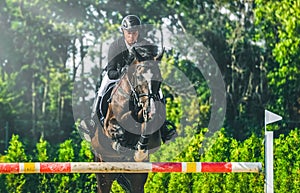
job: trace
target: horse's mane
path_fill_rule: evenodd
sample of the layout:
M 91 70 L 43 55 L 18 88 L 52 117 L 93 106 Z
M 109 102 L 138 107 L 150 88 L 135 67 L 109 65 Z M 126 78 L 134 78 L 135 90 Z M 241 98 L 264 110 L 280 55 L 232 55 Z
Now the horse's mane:
M 146 45 L 137 45 L 133 47 L 135 48 L 133 48 L 139 56 L 138 55 L 138 59 L 140 62 L 149 60 L 153 60 L 157 54 L 158 52 L 158 47 L 155 45 L 148 44 Z

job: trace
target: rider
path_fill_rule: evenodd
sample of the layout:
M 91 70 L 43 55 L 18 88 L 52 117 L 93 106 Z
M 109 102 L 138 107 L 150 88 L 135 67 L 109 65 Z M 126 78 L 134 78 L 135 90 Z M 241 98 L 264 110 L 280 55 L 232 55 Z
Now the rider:
M 104 118 L 100 111 L 100 105 L 101 99 L 104 95 L 107 88 L 110 84 L 118 81 L 120 77 L 122 71 L 125 66 L 130 64 L 133 59 L 131 54 L 132 52 L 132 48 L 138 44 L 139 45 L 146 46 L 151 49 L 155 55 L 157 51 L 156 46 L 150 44 L 148 41 L 141 37 L 141 21 L 139 17 L 135 15 L 128 15 L 121 21 L 121 30 L 124 36 L 116 40 L 110 45 L 108 53 L 108 63 L 106 69 L 106 73 L 103 78 L 100 86 L 97 91 L 97 95 L 95 99 L 92 111 L 92 119 L 89 124 L 90 128 L 94 129 L 87 131 L 91 138 L 94 136 L 95 119 L 100 121 L 102 125 Z M 168 128 L 168 123 L 166 121 L 160 129 L 163 142 L 165 142 L 173 138 L 176 133 L 173 124 L 171 129 Z M 163 97 L 160 90 L 161 100 L 163 100 Z

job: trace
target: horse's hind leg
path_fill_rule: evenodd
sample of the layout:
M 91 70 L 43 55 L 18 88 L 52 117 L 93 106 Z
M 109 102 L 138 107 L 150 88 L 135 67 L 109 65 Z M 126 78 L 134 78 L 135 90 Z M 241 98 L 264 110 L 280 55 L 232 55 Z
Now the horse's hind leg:
M 119 176 L 117 182 L 127 191 L 125 192 L 136 193 L 143 193 L 144 191 L 144 186 L 147 180 L 148 174 L 146 173 L 144 174 L 124 174 Z
M 98 190 L 98 193 L 109 193 L 111 189 L 112 184 L 115 179 L 118 176 L 115 174 L 103 174 L 99 173 L 101 174 L 96 174 Z
M 98 193 L 110 193 L 111 188 L 113 181 L 117 178 L 118 174 L 113 174 L 101 173 L 97 173 L 96 175 L 97 183 L 97 187 Z M 99 156 L 95 156 L 94 159 L 95 162 L 101 162 L 102 160 L 100 154 Z

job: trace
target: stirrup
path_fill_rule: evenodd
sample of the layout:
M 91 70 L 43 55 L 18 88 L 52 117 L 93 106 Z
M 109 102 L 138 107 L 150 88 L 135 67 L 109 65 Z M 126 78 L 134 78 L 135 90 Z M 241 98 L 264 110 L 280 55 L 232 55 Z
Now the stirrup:
M 102 115 L 101 118 L 99 120 L 102 127 L 104 127 L 104 117 Z

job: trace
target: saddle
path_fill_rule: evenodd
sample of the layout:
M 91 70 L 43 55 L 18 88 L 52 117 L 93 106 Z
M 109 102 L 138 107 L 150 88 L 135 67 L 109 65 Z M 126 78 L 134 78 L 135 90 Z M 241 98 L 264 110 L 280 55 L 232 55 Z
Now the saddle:
M 98 115 L 98 117 L 100 120 L 104 118 L 106 115 L 108 109 L 108 105 L 111 99 L 111 94 L 113 89 L 117 83 L 116 81 L 115 83 L 113 83 L 109 84 L 109 85 L 106 90 L 100 101 L 99 107 L 99 111 L 100 115 Z

